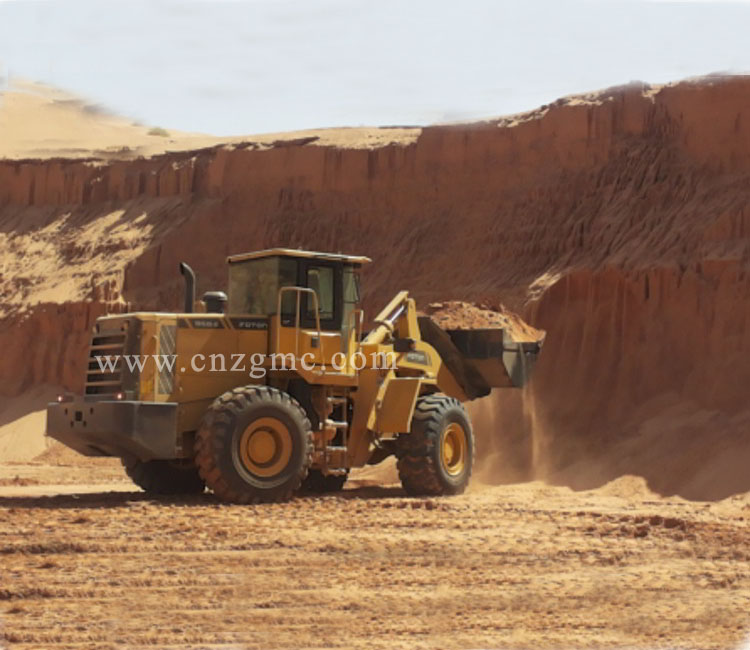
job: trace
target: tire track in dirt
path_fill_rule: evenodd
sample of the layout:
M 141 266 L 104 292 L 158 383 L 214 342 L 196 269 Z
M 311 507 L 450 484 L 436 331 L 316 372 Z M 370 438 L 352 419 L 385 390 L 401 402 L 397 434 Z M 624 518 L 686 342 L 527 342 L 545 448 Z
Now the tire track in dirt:
M 241 507 L 217 503 L 211 496 L 154 501 L 137 492 L 0 497 L 0 637 L 10 648 L 227 648 L 338 647 L 342 648 L 601 647 L 668 645 L 713 648 L 736 645 L 742 637 L 750 601 L 748 504 L 742 497 L 712 504 L 653 498 L 651 494 L 622 498 L 600 491 L 580 493 L 534 484 L 478 489 L 452 499 L 409 499 L 396 487 L 356 487 L 336 496 L 298 499 L 286 504 Z

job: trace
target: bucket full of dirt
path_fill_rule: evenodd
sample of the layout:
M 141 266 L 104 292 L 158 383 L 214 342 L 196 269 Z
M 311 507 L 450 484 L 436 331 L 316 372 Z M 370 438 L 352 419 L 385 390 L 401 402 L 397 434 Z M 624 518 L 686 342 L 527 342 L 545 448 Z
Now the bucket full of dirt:
M 488 395 L 492 388 L 522 387 L 529 381 L 544 340 L 545 333 L 530 326 L 518 316 L 502 308 L 491 309 L 462 302 L 432 303 L 424 314 L 418 318 L 422 338 L 436 349 L 450 371 L 454 375 L 469 399 L 474 399 Z

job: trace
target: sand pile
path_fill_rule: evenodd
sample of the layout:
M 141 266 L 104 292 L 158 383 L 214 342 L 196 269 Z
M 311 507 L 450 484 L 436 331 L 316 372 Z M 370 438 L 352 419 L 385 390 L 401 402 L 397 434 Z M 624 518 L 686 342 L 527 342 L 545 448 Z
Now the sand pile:
M 0 402 L 0 462 L 22 462 L 31 460 L 43 453 L 51 446 L 51 442 L 44 437 L 46 422 L 46 403 L 55 399 L 59 391 L 54 387 L 41 385 L 14 399 Z

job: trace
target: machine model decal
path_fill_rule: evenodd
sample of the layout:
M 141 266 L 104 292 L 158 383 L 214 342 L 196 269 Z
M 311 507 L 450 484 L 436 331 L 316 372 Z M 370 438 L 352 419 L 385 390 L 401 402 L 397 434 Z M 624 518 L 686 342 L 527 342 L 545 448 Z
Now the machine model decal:
M 419 364 L 425 365 L 429 365 L 430 363 L 428 355 L 423 351 L 411 351 L 406 354 L 406 361 Z
M 221 329 L 225 327 L 222 320 L 213 318 L 198 318 L 196 319 L 191 319 L 192 324 L 194 328 L 201 329 Z
M 230 318 L 233 328 L 247 330 L 268 330 L 268 320 L 261 318 Z

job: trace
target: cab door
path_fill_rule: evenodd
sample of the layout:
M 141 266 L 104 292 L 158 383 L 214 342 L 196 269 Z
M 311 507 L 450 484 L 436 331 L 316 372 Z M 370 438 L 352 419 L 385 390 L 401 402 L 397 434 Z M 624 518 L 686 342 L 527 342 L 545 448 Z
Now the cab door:
M 342 264 L 332 261 L 311 259 L 301 262 L 299 272 L 299 284 L 314 291 L 317 297 L 317 304 L 320 327 L 320 337 L 317 330 L 318 322 L 315 302 L 309 294 L 303 295 L 301 303 L 301 324 L 314 347 L 319 337 L 321 357 L 324 363 L 330 363 L 334 354 L 342 352 L 346 355 L 348 350 L 342 347 L 342 318 L 343 312 L 342 289 Z

